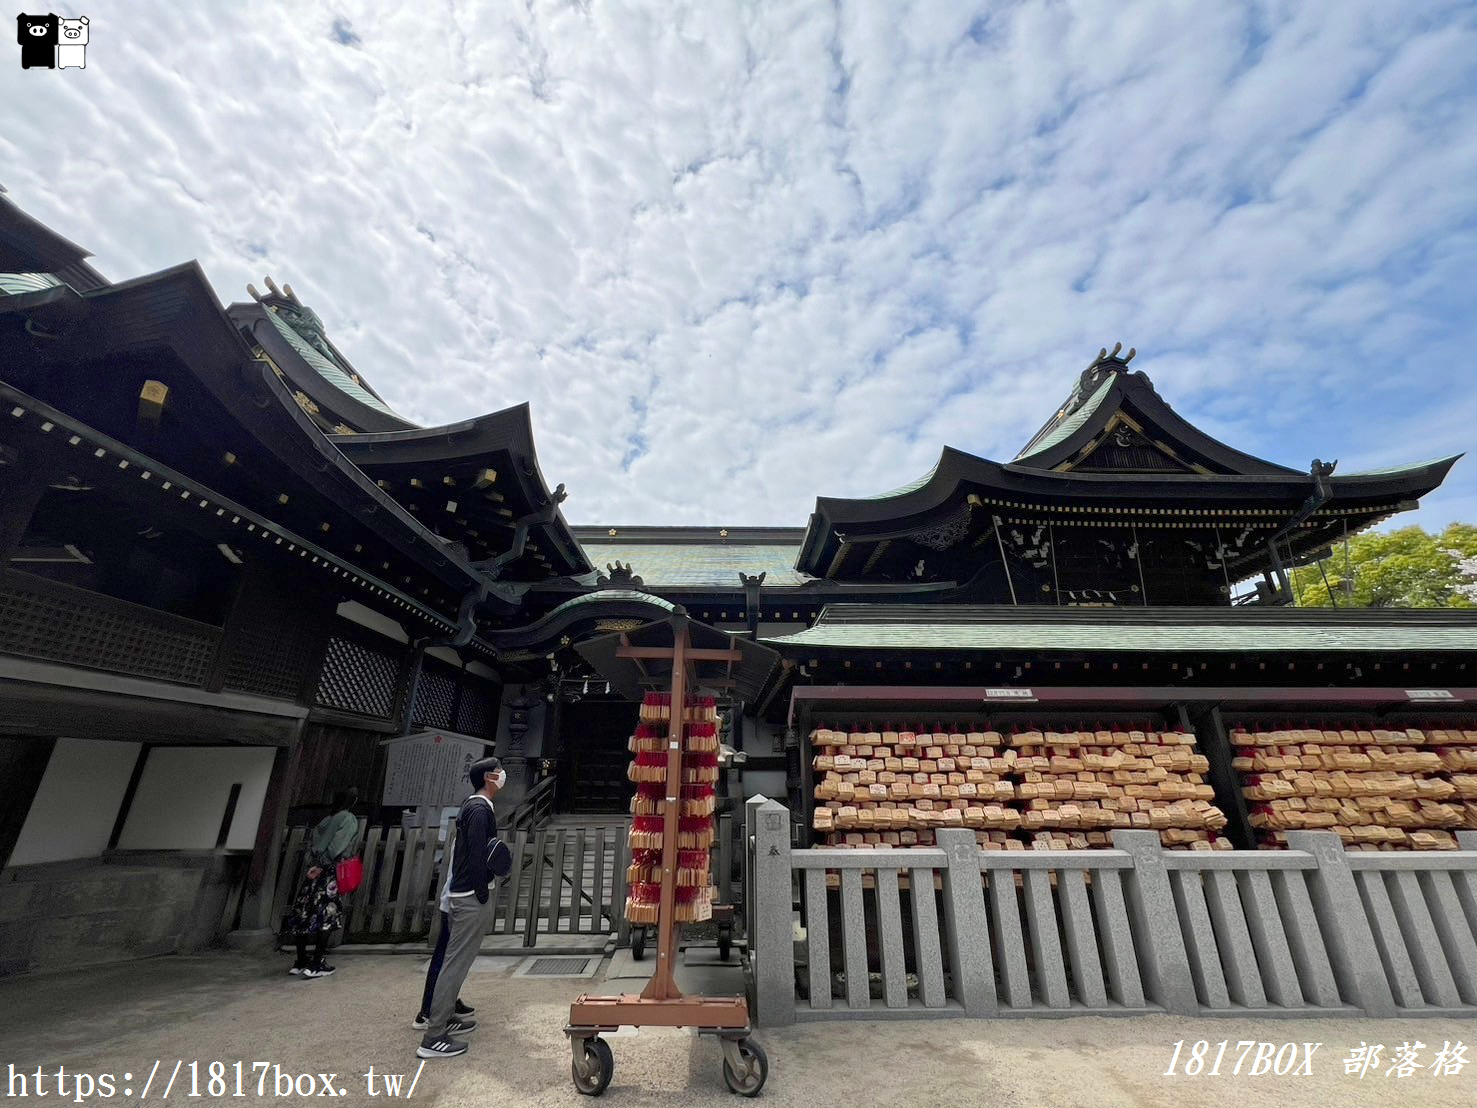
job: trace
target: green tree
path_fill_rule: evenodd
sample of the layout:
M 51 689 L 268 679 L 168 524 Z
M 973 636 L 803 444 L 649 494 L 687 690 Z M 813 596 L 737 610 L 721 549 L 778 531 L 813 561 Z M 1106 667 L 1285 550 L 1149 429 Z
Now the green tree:
M 1290 574 L 1298 606 L 1395 607 L 1477 607 L 1477 525 L 1453 523 L 1438 535 L 1415 526 L 1354 536 L 1349 540 L 1347 562 L 1341 544 L 1324 563 L 1298 568 Z

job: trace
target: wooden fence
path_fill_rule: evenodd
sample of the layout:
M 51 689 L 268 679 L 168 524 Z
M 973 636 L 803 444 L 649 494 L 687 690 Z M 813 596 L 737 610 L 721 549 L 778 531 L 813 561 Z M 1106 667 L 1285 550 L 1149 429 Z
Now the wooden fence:
M 515 859 L 511 875 L 499 884 L 490 935 L 522 936 L 523 946 L 534 947 L 539 936 L 561 934 L 617 935 L 623 945 L 630 934 L 624 915 L 629 850 L 625 826 L 618 822 L 587 826 L 566 826 L 518 830 L 506 839 Z M 439 915 L 438 903 L 455 837 L 455 824 L 449 825 L 446 842 L 439 841 L 439 828 L 367 827 L 361 819 L 359 838 L 364 877 L 361 887 L 344 898 L 347 942 L 401 942 L 433 939 Z M 286 832 L 274 898 L 274 921 L 286 916 L 307 869 L 304 846 L 311 829 L 297 826 Z M 730 816 L 723 815 L 715 851 L 715 873 L 722 901 L 729 898 Z
M 745 812 L 751 950 L 760 1019 L 770 1025 L 813 1019 L 1096 1014 L 1160 1011 L 1202 1015 L 1271 1014 L 1477 1016 L 1477 833 L 1462 833 L 1459 853 L 1346 853 L 1332 832 L 1298 832 L 1287 851 L 1165 852 L 1153 831 L 1115 832 L 1112 850 L 982 852 L 969 831 L 942 831 L 934 849 L 791 850 L 789 810 L 759 797 Z M 806 939 L 797 957 L 792 931 L 797 902 Z

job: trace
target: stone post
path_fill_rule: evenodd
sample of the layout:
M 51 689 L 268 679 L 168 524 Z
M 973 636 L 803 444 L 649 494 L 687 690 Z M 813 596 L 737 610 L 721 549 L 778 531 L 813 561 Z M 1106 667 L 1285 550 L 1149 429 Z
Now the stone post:
M 1148 830 L 1116 830 L 1111 834 L 1114 847 L 1133 856 L 1134 868 L 1124 873 L 1127 906 L 1143 971 L 1143 982 L 1148 999 L 1173 1014 L 1194 1015 L 1200 1011 L 1180 923 L 1158 832 Z
M 955 998 L 970 1016 L 987 1017 L 997 1014 L 998 1004 L 988 920 L 986 915 L 978 845 L 973 831 L 953 827 L 936 832 L 937 845 L 945 853 L 944 892 L 945 923 L 949 959 Z
M 769 799 L 756 806 L 752 800 L 745 813 L 753 817 L 754 837 L 752 882 L 746 894 L 753 904 L 753 929 L 750 934 L 750 953 L 755 983 L 756 1009 L 752 1019 L 768 1027 L 788 1025 L 795 1021 L 795 978 L 790 814 L 786 807 Z
M 750 891 L 754 886 L 753 858 L 755 833 L 758 825 L 758 810 L 769 799 L 761 793 L 756 793 L 745 801 L 742 811 L 743 826 L 740 833 L 741 851 L 741 882 L 745 892 L 743 904 L 744 914 L 743 932 L 747 937 L 755 934 L 755 899 Z
M 1355 878 L 1338 835 L 1327 831 L 1291 831 L 1286 834 L 1289 848 L 1310 853 L 1319 868 L 1308 876 L 1309 892 L 1330 961 L 1344 997 L 1373 1017 L 1385 1017 L 1397 1014 L 1394 999 Z

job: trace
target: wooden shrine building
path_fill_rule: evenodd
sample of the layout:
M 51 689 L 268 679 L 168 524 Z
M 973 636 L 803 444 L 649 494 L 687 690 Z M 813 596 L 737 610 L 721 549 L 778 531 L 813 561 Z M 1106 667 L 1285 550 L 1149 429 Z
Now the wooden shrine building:
M 800 839 L 813 831 L 815 728 L 987 719 L 1000 728 L 1052 720 L 1146 720 L 1195 732 L 1234 845 L 1254 846 L 1253 814 L 1232 764 L 1231 731 L 1259 720 L 1470 721 L 1477 696 L 1477 619 L 1462 611 L 1308 610 L 1291 607 L 1286 573 L 1416 503 L 1442 482 L 1456 458 L 1369 473 L 1275 465 L 1216 441 L 1178 415 L 1120 351 L 1101 351 L 1042 429 L 1007 463 L 948 448 L 927 477 L 870 499 L 819 498 L 805 527 L 571 527 L 563 516 L 566 489 L 541 474 L 528 405 L 424 429 L 396 413 L 287 284 L 225 307 L 193 262 L 114 284 L 88 265 L 86 253 L 0 196 L 0 773 L 8 795 L 0 816 L 0 973 L 164 950 L 187 949 L 230 931 L 271 928 L 269 887 L 284 827 L 316 820 L 334 790 L 356 785 L 369 820 L 411 818 L 382 800 L 387 739 L 425 731 L 488 745 L 509 763 L 509 805 L 548 777 L 562 812 L 620 814 L 629 800 L 626 744 L 637 706 L 588 664 L 577 645 L 686 610 L 694 620 L 771 646 L 782 661 L 724 703 L 725 795 L 788 797 Z M 36 939 L 80 880 L 92 908 L 69 916 L 75 942 Z

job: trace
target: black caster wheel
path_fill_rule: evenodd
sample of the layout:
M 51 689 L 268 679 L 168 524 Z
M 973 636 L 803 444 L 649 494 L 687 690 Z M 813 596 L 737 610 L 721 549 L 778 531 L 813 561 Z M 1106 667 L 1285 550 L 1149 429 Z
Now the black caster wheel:
M 744 1097 L 755 1097 L 761 1092 L 767 1078 L 768 1066 L 767 1057 L 762 1047 L 750 1038 L 739 1041 L 736 1045 L 745 1067 L 743 1073 L 736 1073 L 726 1054 L 723 1064 L 723 1073 L 726 1084 L 731 1092 Z
M 732 951 L 732 936 L 730 932 L 724 931 L 720 933 L 718 940 L 718 950 L 719 956 L 722 961 L 726 962 L 730 959 Z
M 633 960 L 640 961 L 644 959 L 647 939 L 646 928 L 642 927 L 632 932 L 631 949 Z
M 612 1079 L 614 1064 L 611 1048 L 603 1039 L 596 1037 L 585 1041 L 582 1067 L 580 1060 L 572 1061 L 572 1076 L 575 1087 L 582 1094 L 594 1097 L 603 1094 Z

